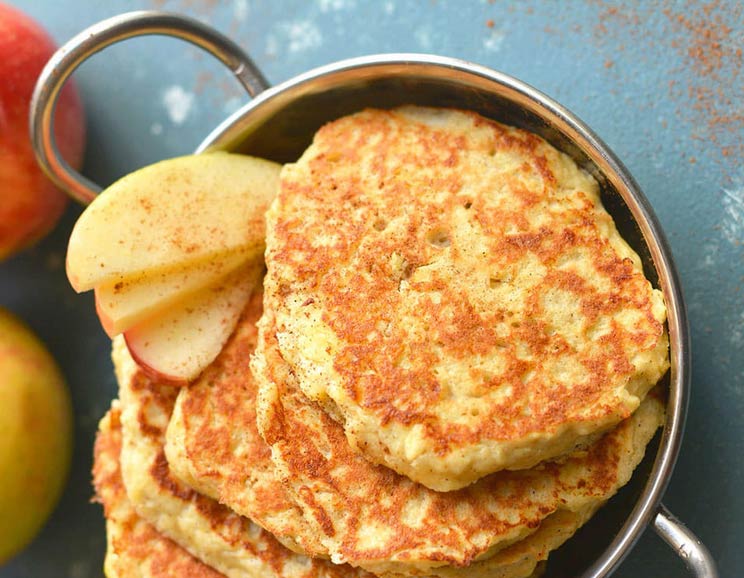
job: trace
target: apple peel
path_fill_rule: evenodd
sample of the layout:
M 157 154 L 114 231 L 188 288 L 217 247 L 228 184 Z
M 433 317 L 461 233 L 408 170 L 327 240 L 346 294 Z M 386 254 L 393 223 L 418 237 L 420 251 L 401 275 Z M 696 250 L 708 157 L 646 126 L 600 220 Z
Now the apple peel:
M 202 289 L 217 282 L 231 272 L 245 264 L 246 258 L 242 252 L 232 252 L 201 263 L 197 263 L 186 269 L 164 270 L 158 271 L 115 283 L 104 284 L 95 288 L 96 311 L 104 329 L 109 336 L 113 337 L 175 305 Z
M 198 292 L 177 306 L 124 332 L 124 339 L 133 358 L 148 376 L 159 381 L 176 385 L 184 385 L 197 377 L 218 355 L 234 329 L 241 314 L 252 293 L 260 282 L 263 271 L 263 262 L 254 262 L 229 275 L 222 281 Z

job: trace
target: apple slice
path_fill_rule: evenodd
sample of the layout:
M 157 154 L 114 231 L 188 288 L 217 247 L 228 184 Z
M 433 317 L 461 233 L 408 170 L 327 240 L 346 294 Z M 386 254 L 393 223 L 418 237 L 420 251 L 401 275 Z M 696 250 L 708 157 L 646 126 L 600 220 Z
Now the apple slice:
M 127 175 L 102 192 L 81 215 L 72 231 L 67 254 L 67 274 L 72 287 L 79 292 L 104 284 L 113 284 L 162 271 L 170 271 L 209 261 L 226 253 L 243 252 L 249 260 L 264 251 L 264 215 L 277 190 L 280 164 L 242 155 L 216 152 L 176 158 L 160 162 Z
M 227 274 L 244 264 L 246 259 L 245 254 L 240 251 L 220 256 L 212 260 L 173 271 L 164 270 L 128 280 L 102 285 L 95 288 L 95 296 L 96 310 L 102 325 L 107 334 L 112 337 L 136 325 L 183 300 L 196 292 L 225 278 Z
M 263 268 L 262 261 L 256 261 L 234 272 L 215 285 L 198 292 L 175 307 L 124 332 L 125 341 L 132 357 L 151 378 L 177 385 L 183 385 L 194 379 L 216 358 L 232 332 L 251 294 L 260 281 Z

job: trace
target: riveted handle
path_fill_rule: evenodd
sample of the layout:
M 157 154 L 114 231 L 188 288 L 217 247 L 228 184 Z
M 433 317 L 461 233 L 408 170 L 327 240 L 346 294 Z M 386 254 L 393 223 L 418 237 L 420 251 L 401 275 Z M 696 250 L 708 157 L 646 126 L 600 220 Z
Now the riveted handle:
M 718 578 L 719 575 L 715 561 L 706 546 L 662 504 L 654 520 L 654 527 L 658 535 L 672 547 L 683 560 L 689 569 L 699 578 Z
M 269 83 L 248 55 L 234 42 L 212 28 L 194 19 L 180 15 L 156 11 L 137 11 L 116 16 L 100 22 L 84 30 L 59 48 L 44 68 L 37 82 L 31 103 L 30 118 L 30 134 L 36 157 L 42 169 L 58 187 L 83 204 L 89 204 L 100 191 L 100 187 L 76 171 L 61 157 L 54 138 L 53 129 L 54 111 L 59 94 L 65 82 L 78 66 L 94 54 L 115 43 L 134 37 L 146 35 L 160 35 L 177 37 L 193 44 L 210 53 L 228 67 L 252 97 L 269 87 Z

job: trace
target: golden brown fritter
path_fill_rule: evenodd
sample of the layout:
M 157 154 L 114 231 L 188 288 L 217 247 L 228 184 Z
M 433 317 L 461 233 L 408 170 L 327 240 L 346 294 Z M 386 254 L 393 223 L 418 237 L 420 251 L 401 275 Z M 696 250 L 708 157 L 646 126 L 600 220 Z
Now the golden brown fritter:
M 256 347 L 257 331 L 255 324 L 261 315 L 262 292 L 257 292 L 251 299 L 235 331 L 219 356 L 196 381 L 180 391 L 168 426 L 165 450 L 171 472 L 188 486 L 251 519 L 278 538 L 284 545 L 298 552 L 316 556 L 327 556 L 316 535 L 310 531 L 300 511 L 276 476 L 268 447 L 257 431 L 255 409 L 256 385 L 249 366 L 250 357 Z
M 496 472 L 461 490 L 441 493 L 427 488 L 383 466 L 373 464 L 349 446 L 342 427 L 302 393 L 278 348 L 270 312 L 266 310 L 259 325 L 259 342 L 251 365 L 259 388 L 257 417 L 259 431 L 270 446 L 277 470 L 335 563 L 347 562 L 375 573 L 428 574 L 452 577 L 457 566 L 469 577 L 469 563 L 476 565 L 506 547 L 533 534 L 551 515 L 563 511 L 581 516 L 600 505 L 627 482 L 664 417 L 663 403 L 655 396 L 648 396 L 635 413 L 593 444 L 556 462 L 545 462 L 528 470 Z M 454 568 L 439 569 L 446 564 Z
M 151 525 L 137 515 L 128 499 L 121 477 L 119 458 L 121 447 L 121 427 L 118 401 L 100 423 L 94 451 L 94 466 L 93 473 L 97 499 L 103 505 L 107 531 L 107 549 L 104 568 L 107 578 L 220 578 L 225 576 L 196 559 L 174 542 L 161 534 Z
M 300 160 L 283 168 L 279 193 L 267 215 L 267 268 L 265 307 L 275 312 L 279 347 L 303 391 L 343 424 L 350 444 L 366 456 L 436 490 L 460 489 L 487 474 L 504 469 L 524 469 L 567 452 L 628 417 L 669 366 L 663 299 L 644 277 L 639 258 L 622 239 L 600 202 L 597 183 L 569 158 L 532 133 L 496 123 L 473 113 L 446 109 L 405 107 L 389 111 L 367 110 L 324 125 Z
M 164 451 L 166 430 L 179 389 L 150 380 L 130 356 L 122 339 L 116 338 L 112 349 L 121 405 L 122 447 L 120 458 L 122 476 L 129 500 L 138 515 L 198 559 L 231 578 L 262 577 L 293 578 L 344 578 L 369 576 L 364 572 L 298 554 L 286 548 L 272 535 L 248 519 L 185 485 L 171 474 Z M 254 320 L 260 312 L 260 301 L 253 302 Z

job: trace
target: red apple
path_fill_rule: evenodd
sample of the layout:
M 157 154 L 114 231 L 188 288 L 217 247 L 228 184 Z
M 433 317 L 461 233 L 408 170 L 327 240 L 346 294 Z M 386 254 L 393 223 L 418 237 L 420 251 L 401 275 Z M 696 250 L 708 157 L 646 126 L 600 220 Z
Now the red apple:
M 0 2 L 0 198 L 0 260 L 38 240 L 51 230 L 64 210 L 67 200 L 66 195 L 54 187 L 37 165 L 32 149 L 29 134 L 29 104 L 36 81 L 42 69 L 56 48 L 51 38 L 39 24 L 17 9 Z M 73 85 L 69 82 L 62 92 L 56 108 L 55 137 L 61 153 L 71 166 L 79 168 L 82 162 L 85 137 L 85 125 L 81 101 Z

